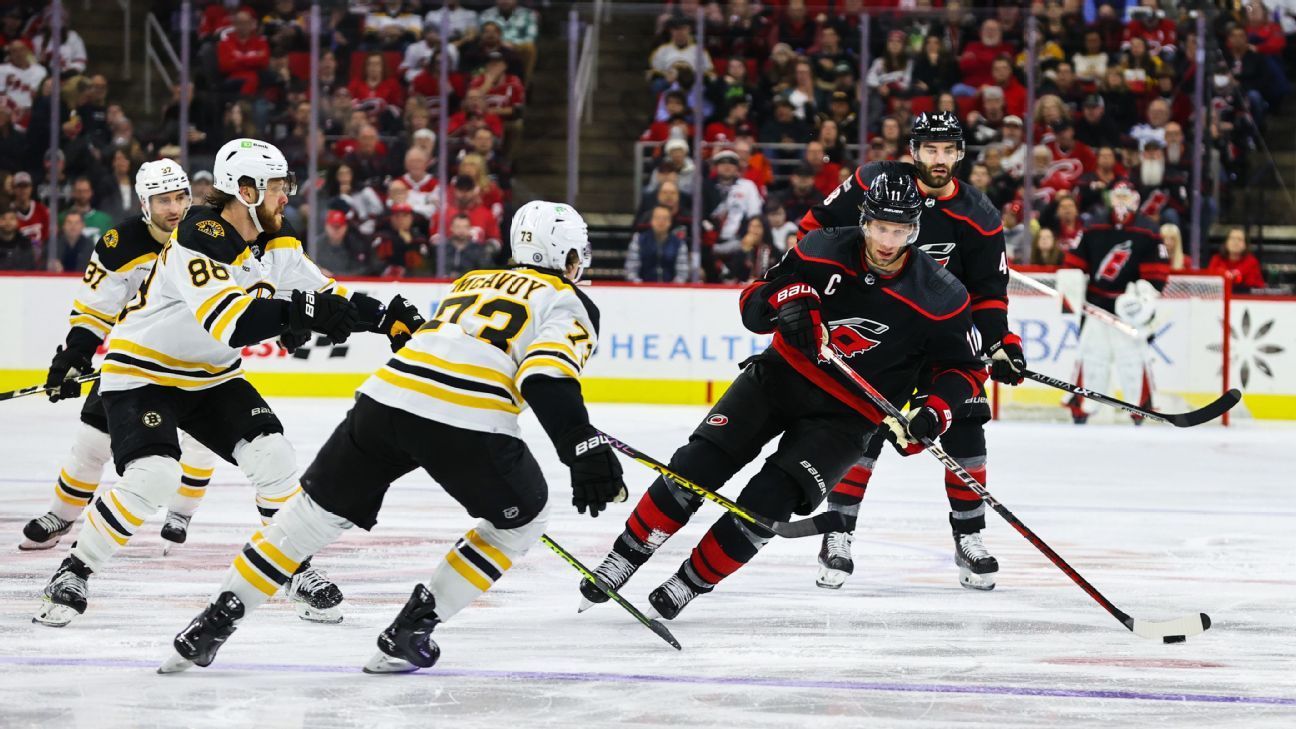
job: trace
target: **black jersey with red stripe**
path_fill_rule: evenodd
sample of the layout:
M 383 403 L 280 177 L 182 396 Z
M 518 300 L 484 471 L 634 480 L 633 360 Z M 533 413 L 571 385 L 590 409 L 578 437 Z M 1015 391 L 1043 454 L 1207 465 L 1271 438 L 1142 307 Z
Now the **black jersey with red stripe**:
M 904 407 L 921 381 L 925 392 L 937 395 L 955 407 L 973 398 L 984 397 L 985 370 L 974 349 L 969 296 L 963 285 L 934 259 L 920 250 L 910 250 L 901 269 L 887 277 L 870 270 L 863 258 L 863 235 L 857 226 L 812 231 L 760 280 L 744 289 L 740 301 L 743 323 L 749 330 L 759 333 L 775 332 L 776 308 L 769 299 L 788 285 L 798 282 L 810 285 L 819 294 L 822 320 L 830 328 L 833 344 L 848 364 L 898 407 Z M 875 423 L 883 417 L 829 364 L 814 362 L 775 333 L 774 342 L 760 357 L 780 358 L 792 366 L 797 372 Z
M 971 186 L 959 182 L 956 177 L 953 192 L 945 197 L 927 197 L 920 223 L 920 230 L 916 244 L 957 278 L 970 293 L 972 317 L 986 348 L 1001 340 L 1008 331 L 1007 316 L 1007 286 L 1009 278 L 1001 215 L 985 195 Z M 886 161 L 869 163 L 860 167 L 819 205 L 810 209 L 798 224 L 801 235 L 820 228 L 854 227 L 859 225 L 859 208 L 869 184 L 877 175 L 887 172 L 916 176 L 916 168 L 908 163 Z
M 1169 265 L 1167 251 L 1153 221 L 1140 214 L 1123 222 L 1111 215 L 1106 222 L 1088 226 L 1077 246 L 1066 254 L 1063 265 L 1084 270 L 1089 276 L 1086 298 L 1092 304 L 1114 314 L 1115 299 L 1124 293 L 1128 284 L 1139 279 L 1147 280 L 1159 291 L 1163 290 L 1169 274 Z

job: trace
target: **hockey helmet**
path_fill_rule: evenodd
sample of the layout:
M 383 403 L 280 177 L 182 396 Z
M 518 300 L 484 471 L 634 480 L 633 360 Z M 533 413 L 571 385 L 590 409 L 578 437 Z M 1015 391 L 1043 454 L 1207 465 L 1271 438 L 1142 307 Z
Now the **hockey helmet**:
M 917 159 L 917 150 L 923 142 L 953 142 L 957 144 L 961 159 L 964 148 L 964 138 L 962 126 L 958 118 L 954 113 L 947 111 L 939 112 L 924 112 L 918 115 L 911 128 L 910 149 L 911 154 Z
M 241 138 L 229 141 L 218 150 L 214 165 L 214 188 L 235 197 L 247 207 L 258 233 L 264 232 L 255 210 L 264 200 L 268 184 L 272 179 L 286 179 L 286 192 L 289 196 L 296 194 L 296 180 L 282 152 L 274 145 L 255 139 Z M 241 178 L 250 178 L 259 193 L 255 203 L 247 203 L 240 195 L 239 190 Z
M 573 280 L 579 280 L 581 273 L 591 265 L 592 255 L 587 226 L 580 214 L 566 204 L 544 201 L 533 201 L 522 206 L 513 216 L 510 233 L 510 250 L 513 260 L 519 264 L 560 271 L 565 271 L 570 252 L 574 251 L 578 254 L 580 268 Z
M 866 230 L 868 222 L 875 220 L 914 226 L 905 244 L 911 245 L 917 240 L 924 201 L 913 180 L 909 175 L 892 172 L 876 175 L 865 193 L 863 202 L 860 206 L 860 227 Z
M 137 172 L 135 180 L 135 190 L 139 199 L 142 215 L 146 224 L 152 224 L 150 202 L 151 196 L 183 190 L 192 194 L 189 178 L 180 164 L 168 158 L 164 158 L 156 161 L 144 162 Z

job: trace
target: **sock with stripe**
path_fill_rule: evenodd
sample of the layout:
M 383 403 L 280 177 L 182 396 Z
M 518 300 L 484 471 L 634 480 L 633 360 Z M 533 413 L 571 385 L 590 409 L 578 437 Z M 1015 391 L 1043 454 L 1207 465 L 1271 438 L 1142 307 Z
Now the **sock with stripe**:
M 167 456 L 147 456 L 132 461 L 127 465 L 120 481 L 105 493 L 100 491 L 88 512 L 85 524 L 70 552 L 97 573 L 116 552 L 125 545 L 147 518 L 157 511 L 170 493 L 174 492 L 181 473 L 178 461 Z
M 182 474 L 180 486 L 171 498 L 168 504 L 168 511 L 191 517 L 197 510 L 206 492 L 207 487 L 214 472 L 214 466 L 201 467 L 190 462 L 186 453 L 182 457 L 181 464 Z
M 261 605 L 286 585 L 294 574 L 302 570 L 312 555 L 338 538 L 344 530 L 353 526 L 350 522 L 323 509 L 304 493 L 277 513 L 273 522 L 254 533 L 240 551 L 213 597 L 225 591 L 233 591 L 244 604 L 247 613 Z
M 77 429 L 68 459 L 65 463 L 56 482 L 49 511 L 65 521 L 74 521 L 89 504 L 99 484 L 104 467 L 111 458 L 109 434 L 82 422 Z
M 427 586 L 435 599 L 437 619 L 445 622 L 471 603 L 477 597 L 488 590 L 537 542 L 547 523 L 548 511 L 547 505 L 533 520 L 520 527 L 501 529 L 484 520 L 458 540 L 435 571 Z
M 980 422 L 956 419 L 941 437 L 941 444 L 946 452 L 982 485 L 986 484 L 987 453 L 983 426 Z M 984 502 L 975 492 L 967 487 L 947 469 L 944 474 L 944 484 L 951 511 L 950 519 L 954 534 L 967 534 L 982 531 L 986 526 Z
M 698 592 L 708 592 L 724 579 L 735 572 L 752 559 L 774 535 L 763 529 L 749 525 L 731 514 L 726 514 L 715 522 L 681 566 L 678 573 Z M 801 490 L 792 478 L 768 462 L 737 498 L 738 504 L 775 520 L 786 520 L 801 499 Z
M 856 526 L 860 505 L 864 497 L 876 463 L 876 459 L 865 455 L 854 465 L 828 495 L 826 499 L 828 510 L 842 514 L 848 531 L 853 532 Z
M 259 436 L 250 441 L 241 441 L 233 450 L 234 460 L 256 489 L 256 505 L 263 525 L 268 525 L 276 512 L 284 507 L 302 491 L 298 481 L 295 453 L 290 443 L 282 433 L 272 433 Z

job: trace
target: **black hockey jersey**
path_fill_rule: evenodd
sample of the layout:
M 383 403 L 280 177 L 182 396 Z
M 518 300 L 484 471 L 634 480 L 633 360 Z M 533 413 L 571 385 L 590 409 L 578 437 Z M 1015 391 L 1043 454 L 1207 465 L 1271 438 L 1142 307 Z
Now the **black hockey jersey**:
M 971 186 L 961 183 L 955 178 L 953 194 L 943 198 L 927 197 L 916 245 L 948 270 L 964 285 L 971 297 L 971 313 L 986 348 L 999 341 L 1007 332 L 1007 286 L 1009 277 L 1001 216 L 986 196 Z M 916 168 L 910 163 L 886 161 L 869 163 L 859 168 L 820 204 L 810 209 L 800 221 L 799 231 L 803 235 L 820 228 L 855 227 L 859 224 L 859 208 L 869 184 L 877 175 L 887 172 L 916 176 Z
M 1115 299 L 1124 293 L 1128 284 L 1139 279 L 1146 279 L 1159 291 L 1163 290 L 1169 276 L 1169 265 L 1167 251 L 1153 221 L 1140 215 L 1124 223 L 1118 222 L 1113 215 L 1104 223 L 1089 226 L 1084 232 L 1077 246 L 1066 254 L 1063 266 L 1078 268 L 1089 274 L 1086 298 L 1092 304 L 1114 314 Z
M 742 292 L 740 306 L 745 327 L 762 334 L 775 331 L 776 308 L 768 301 L 773 294 L 794 281 L 811 285 L 821 297 L 821 317 L 830 330 L 833 344 L 848 364 L 898 407 L 904 407 L 920 382 L 926 383 L 925 392 L 939 396 L 954 408 L 974 397 L 983 397 L 984 368 L 972 347 L 969 295 L 959 281 L 925 252 L 911 250 L 900 270 L 886 277 L 873 272 L 863 260 L 863 234 L 857 226 L 812 231 L 776 265 Z M 883 416 L 830 365 L 811 361 L 776 333 L 771 347 L 759 356 L 781 358 L 806 378 L 875 423 Z

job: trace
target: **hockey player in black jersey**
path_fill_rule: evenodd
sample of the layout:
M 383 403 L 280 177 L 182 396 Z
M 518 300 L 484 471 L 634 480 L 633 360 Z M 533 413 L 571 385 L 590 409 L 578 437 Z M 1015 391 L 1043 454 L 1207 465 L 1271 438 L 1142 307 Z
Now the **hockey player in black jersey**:
M 1089 303 L 1114 314 L 1139 332 L 1140 336 L 1130 336 L 1100 321 L 1088 318 L 1082 324 L 1080 340 L 1080 366 L 1076 384 L 1098 391 L 1106 391 L 1113 363 L 1122 392 L 1126 398 L 1144 407 L 1152 407 L 1152 383 L 1148 369 L 1149 344 L 1147 339 L 1155 314 L 1155 303 L 1166 284 L 1169 272 L 1167 250 L 1153 221 L 1139 214 L 1139 195 L 1130 181 L 1121 180 L 1114 183 L 1109 194 L 1110 212 L 1106 221 L 1088 226 L 1076 248 L 1066 254 L 1064 267 L 1081 269 L 1089 277 L 1085 296 Z M 1076 424 L 1084 424 L 1097 405 L 1073 396 L 1066 403 Z M 1131 414 L 1134 424 L 1142 424 L 1142 415 Z
M 910 175 L 885 173 L 870 181 L 855 225 L 813 231 L 761 279 L 744 289 L 740 301 L 743 325 L 756 333 L 775 332 L 772 346 L 746 363 L 743 371 L 671 460 L 670 467 L 696 483 L 719 489 L 772 439 L 780 437 L 778 448 L 738 497 L 737 503 L 768 518 L 786 520 L 792 513 L 809 514 L 862 454 L 867 440 L 884 417 L 831 367 L 818 359 L 825 337 L 847 362 L 898 407 L 906 404 L 920 384 L 925 397 L 910 410 L 910 437 L 937 437 L 951 422 L 953 405 L 983 396 L 984 371 L 969 341 L 972 324 L 968 291 L 932 257 L 911 247 L 920 234 L 919 222 L 923 201 Z M 649 596 L 650 604 L 661 617 L 674 618 L 685 605 L 751 560 L 773 534 L 727 515 L 717 521 L 678 570 Z M 646 491 L 596 573 L 611 587 L 620 588 L 667 539 L 685 524 L 703 500 L 658 478 Z M 582 581 L 583 609 L 608 598 Z
M 919 115 L 913 127 L 910 149 L 915 163 L 881 162 L 864 165 L 804 217 L 799 226 L 804 232 L 853 224 L 852 217 L 868 193 L 868 180 L 883 171 L 914 177 L 924 199 L 918 245 L 964 284 L 971 298 L 970 309 L 981 353 L 992 358 L 990 376 L 1001 383 L 1019 385 L 1026 365 L 1019 337 L 1008 329 L 1006 289 L 1009 278 L 1001 217 L 987 198 L 973 187 L 961 184 L 952 174 L 964 153 L 963 132 L 956 116 L 945 112 Z M 993 589 L 998 566 L 979 536 L 985 525 L 983 500 L 946 471 L 944 484 L 951 508 L 950 517 L 961 584 L 970 589 Z M 953 402 L 954 422 L 940 441 L 945 450 L 983 484 L 986 479 L 986 448 L 983 427 L 991 414 L 983 392 L 965 401 Z M 880 436 L 873 437 L 862 457 L 828 496 L 828 509 L 842 513 L 852 526 L 884 443 Z M 851 554 L 853 530 L 825 535 L 819 556 L 820 570 L 817 585 L 829 589 L 839 589 L 853 569 Z
M 191 191 L 188 176 L 178 163 L 166 158 L 142 164 L 136 175 L 135 186 L 142 213 L 122 219 L 103 233 L 97 242 L 69 315 L 70 326 L 63 345 L 58 347 L 47 373 L 46 387 L 54 389 L 50 401 L 80 397 L 82 385 L 74 380 L 93 371 L 92 358 L 114 327 L 120 313 L 148 275 L 164 243 L 191 208 Z M 48 511 L 25 524 L 19 550 L 43 550 L 55 547 L 92 500 L 110 456 L 107 417 L 96 381 L 84 403 L 69 456 L 58 473 Z M 187 435 L 182 439 L 181 479 L 169 500 L 167 517 L 162 532 L 166 547 L 186 541 L 188 524 L 198 506 L 213 471 L 215 455 Z

